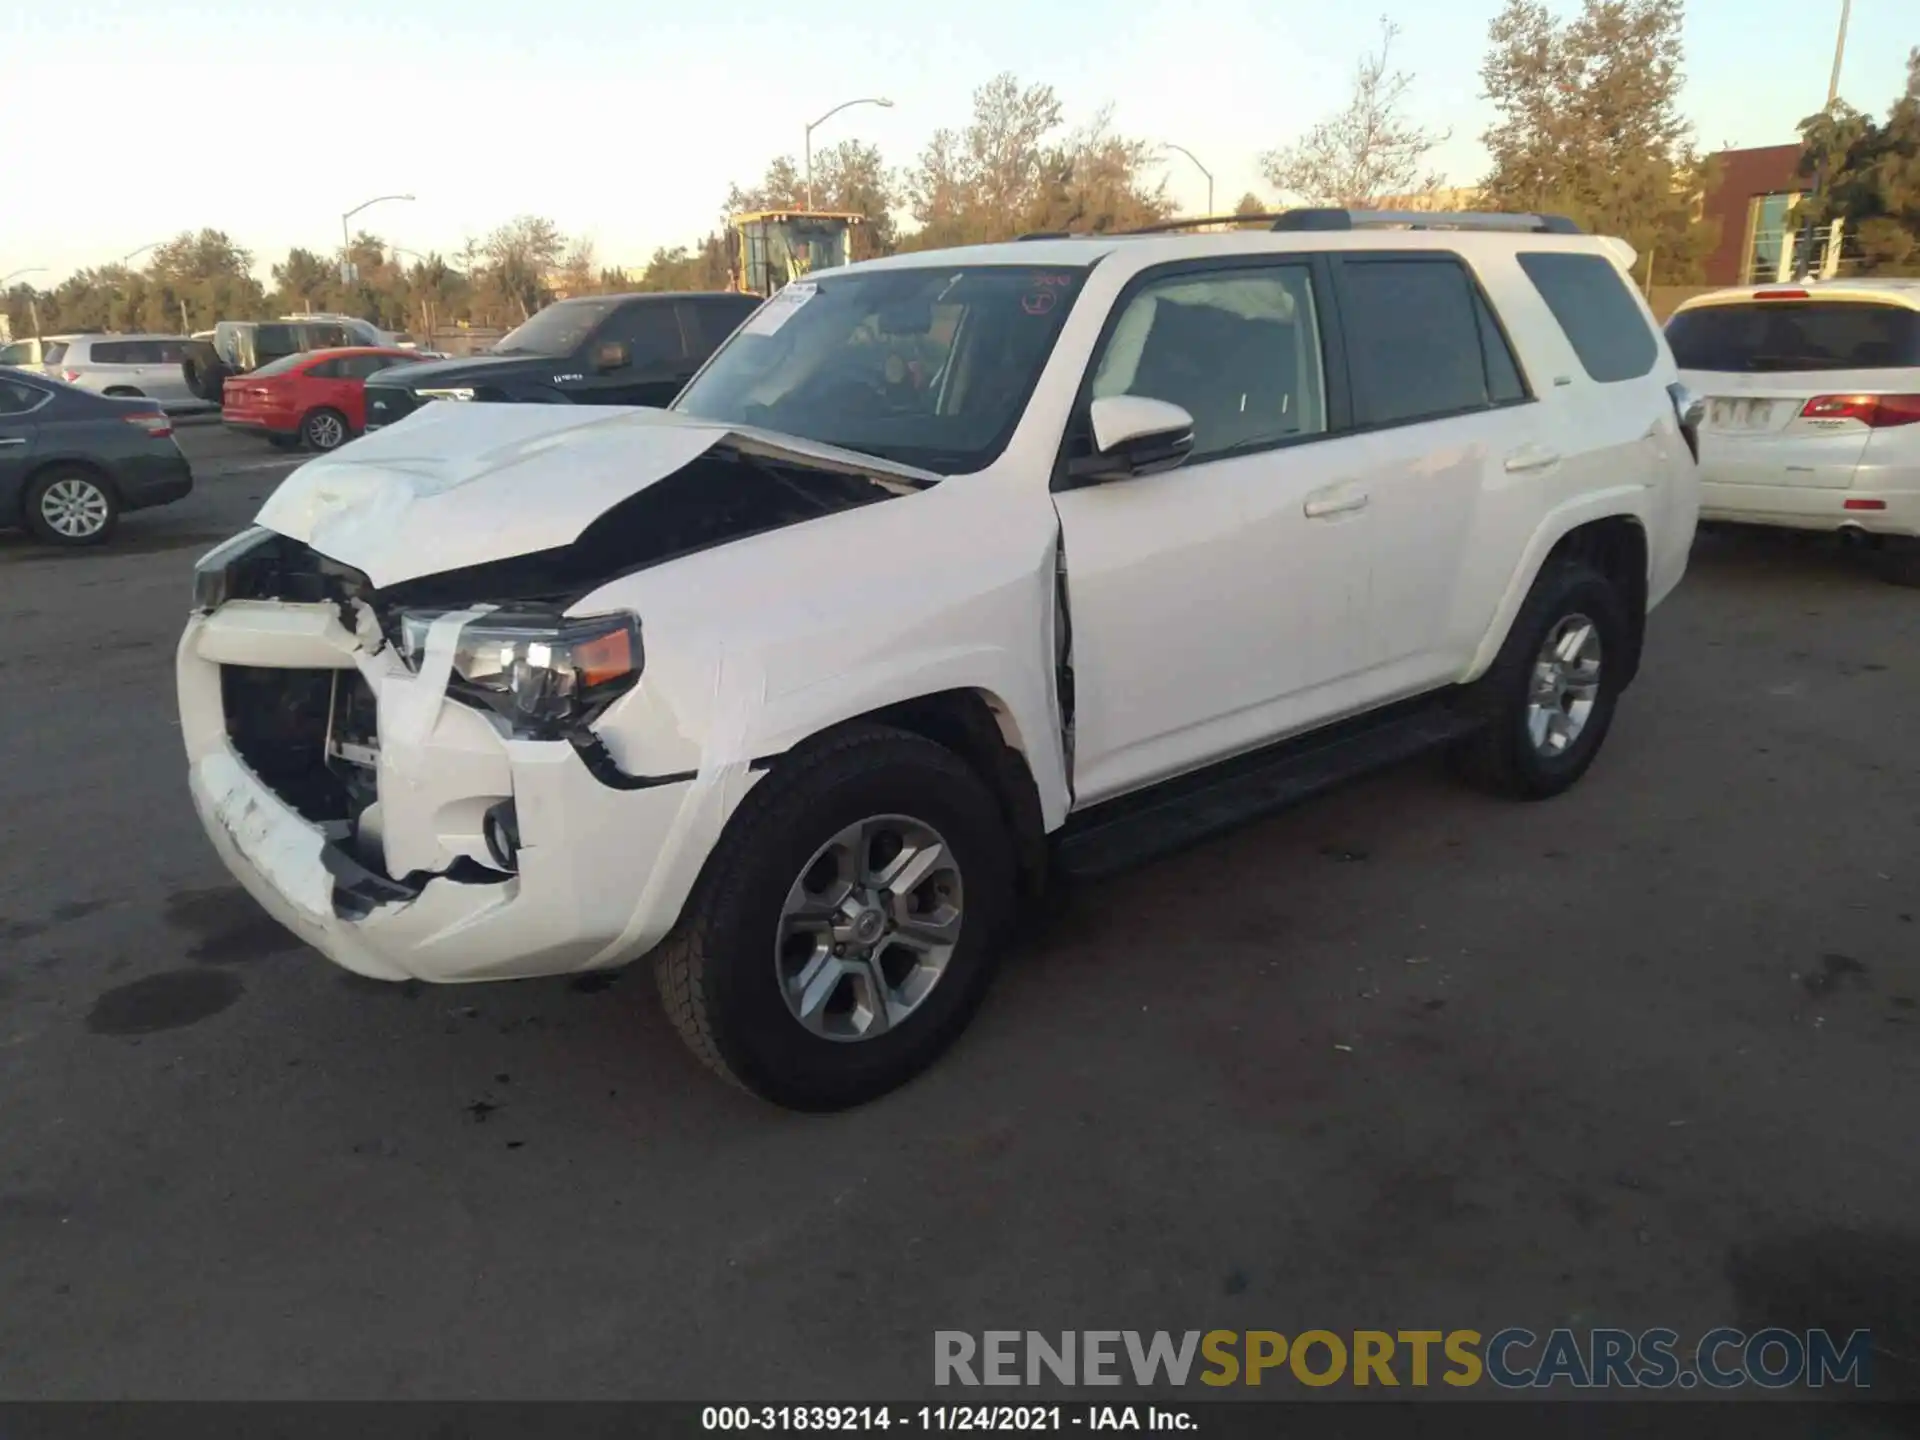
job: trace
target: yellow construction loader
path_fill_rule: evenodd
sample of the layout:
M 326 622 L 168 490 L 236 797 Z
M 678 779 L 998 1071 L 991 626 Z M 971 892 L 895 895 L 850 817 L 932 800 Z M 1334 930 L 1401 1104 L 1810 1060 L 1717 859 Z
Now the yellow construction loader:
M 732 289 L 767 297 L 790 282 L 818 270 L 845 264 L 850 260 L 850 235 L 854 226 L 865 223 L 865 216 L 851 213 L 773 210 L 731 216 L 728 237 L 729 263 Z

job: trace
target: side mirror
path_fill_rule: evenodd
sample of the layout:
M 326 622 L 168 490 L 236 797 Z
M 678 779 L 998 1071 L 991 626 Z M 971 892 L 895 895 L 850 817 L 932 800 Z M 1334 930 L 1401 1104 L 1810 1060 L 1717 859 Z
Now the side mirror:
M 596 371 L 604 373 L 625 368 L 631 363 L 631 352 L 627 342 L 609 341 L 601 344 L 596 348 L 594 364 Z
M 1094 453 L 1070 462 L 1069 475 L 1076 484 L 1096 484 L 1161 472 L 1181 465 L 1194 447 L 1194 420 L 1181 406 L 1143 396 L 1113 396 L 1093 400 L 1089 413 Z

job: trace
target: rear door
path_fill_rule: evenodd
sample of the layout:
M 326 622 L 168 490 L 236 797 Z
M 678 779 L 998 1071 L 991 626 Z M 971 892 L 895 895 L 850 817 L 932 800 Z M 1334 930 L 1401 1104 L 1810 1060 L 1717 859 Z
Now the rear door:
M 161 339 L 150 342 L 154 359 L 147 367 L 142 390 L 165 407 L 182 407 L 197 404 L 197 399 L 187 387 L 182 366 L 185 356 L 185 340 Z
M 1666 330 L 1684 381 L 1707 400 L 1701 452 L 1702 479 L 1709 483 L 1820 489 L 1851 487 L 1877 427 L 1879 396 L 1920 394 L 1920 310 L 1863 299 L 1823 299 L 1800 290 L 1760 291 L 1750 300 L 1701 306 L 1675 315 Z
M 26 383 L 0 376 L 0 513 L 17 514 L 20 488 L 31 465 L 38 433 L 35 415 L 50 400 L 48 393 Z

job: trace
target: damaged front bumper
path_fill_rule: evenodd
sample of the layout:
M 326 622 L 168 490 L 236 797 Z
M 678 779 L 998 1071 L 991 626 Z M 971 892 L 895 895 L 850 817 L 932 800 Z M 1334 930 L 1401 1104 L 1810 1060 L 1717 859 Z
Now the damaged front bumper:
M 444 682 L 409 670 L 369 624 L 350 631 L 333 604 L 241 600 L 192 616 L 176 654 L 181 717 L 195 808 L 224 863 L 260 904 L 302 939 L 348 970 L 378 979 L 462 982 L 568 973 L 623 964 L 653 947 L 671 928 L 736 796 L 737 778 L 687 776 L 617 787 L 597 778 L 573 742 L 506 737 L 481 711 L 446 696 Z M 323 722 L 294 702 L 305 694 L 334 694 L 361 685 L 379 719 L 371 744 L 341 744 L 333 730 L 347 710 L 329 701 Z M 357 757 L 362 793 L 350 804 L 335 784 L 341 752 Z M 245 708 L 281 703 L 249 696 L 287 696 L 269 744 Z M 511 814 L 515 843 L 507 858 L 488 838 L 488 815 Z M 299 758 L 317 740 L 308 769 Z

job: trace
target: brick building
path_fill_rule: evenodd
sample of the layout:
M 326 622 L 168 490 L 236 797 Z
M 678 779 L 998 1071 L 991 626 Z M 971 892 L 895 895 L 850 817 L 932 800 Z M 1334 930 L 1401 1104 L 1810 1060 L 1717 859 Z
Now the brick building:
M 1706 258 L 1704 278 L 1710 286 L 1775 283 L 1794 278 L 1795 237 L 1789 231 L 1789 217 L 1811 182 L 1796 174 L 1801 154 L 1799 144 L 1722 151 L 1717 157 L 1718 181 L 1702 200 L 1702 217 L 1721 222 L 1717 248 Z M 1833 234 L 1820 236 L 1821 274 L 1833 276 L 1840 260 L 1840 237 L 1837 225 Z

